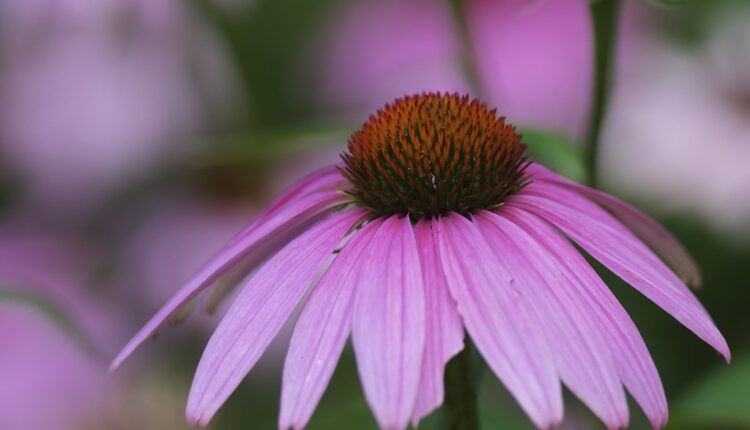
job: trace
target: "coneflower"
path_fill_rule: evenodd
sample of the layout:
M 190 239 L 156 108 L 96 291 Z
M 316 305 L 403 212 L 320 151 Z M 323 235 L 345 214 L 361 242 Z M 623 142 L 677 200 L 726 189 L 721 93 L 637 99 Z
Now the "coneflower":
M 242 287 L 208 343 L 199 364 L 188 399 L 187 416 L 191 423 L 206 424 L 247 374 L 298 305 L 305 300 L 292 337 L 283 372 L 280 429 L 305 427 L 326 387 L 350 334 L 365 396 L 381 429 L 402 429 L 426 416 L 444 401 L 443 373 L 447 362 L 464 348 L 465 331 L 489 366 L 538 428 L 547 428 L 563 419 L 562 383 L 579 398 L 610 428 L 623 428 L 628 422 L 627 389 L 656 428 L 665 425 L 668 416 L 666 399 L 655 365 L 633 321 L 576 247 L 574 243 L 658 305 L 729 359 L 730 353 L 724 338 L 686 284 L 700 284 L 700 273 L 686 251 L 663 228 L 640 211 L 607 194 L 573 183 L 526 159 L 521 136 L 492 110 L 465 95 L 425 94 L 401 98 L 379 110 L 351 138 L 342 164 L 322 169 L 301 180 L 220 251 L 126 346 L 112 364 L 114 368 L 198 295 L 223 277 L 233 279 L 260 266 Z

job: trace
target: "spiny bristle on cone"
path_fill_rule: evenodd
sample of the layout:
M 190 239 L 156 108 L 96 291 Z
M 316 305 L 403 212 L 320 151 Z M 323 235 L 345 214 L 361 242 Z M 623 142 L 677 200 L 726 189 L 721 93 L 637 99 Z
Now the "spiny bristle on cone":
M 524 170 L 526 166 L 525 147 L 515 129 L 484 104 L 456 94 L 424 93 L 398 99 L 386 105 L 369 118 L 350 138 L 347 149 L 341 156 L 345 164 L 342 172 L 352 183 L 351 195 L 362 205 L 370 208 L 380 215 L 408 214 L 413 218 L 434 217 L 452 211 L 467 214 L 474 210 L 496 207 L 508 195 L 517 191 L 523 186 Z

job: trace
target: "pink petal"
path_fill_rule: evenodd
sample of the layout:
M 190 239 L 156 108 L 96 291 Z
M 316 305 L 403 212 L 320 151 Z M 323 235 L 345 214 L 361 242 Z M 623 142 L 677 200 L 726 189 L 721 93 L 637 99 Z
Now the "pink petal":
M 349 231 L 366 213 L 361 210 L 349 210 L 322 222 L 291 242 L 259 269 L 239 293 L 209 341 L 197 369 L 188 400 L 187 415 L 189 423 L 205 425 L 233 391 L 253 366 L 302 298 L 324 264 Z
M 521 208 L 533 213 L 559 228 L 563 231 L 589 253 L 612 271 L 670 314 L 722 354 L 728 361 L 731 356 L 726 342 L 708 314 L 693 294 L 655 254 L 608 213 L 579 194 L 557 187 L 552 189 L 535 182 L 526 187 L 523 192 L 510 198 L 507 204 Z
M 279 425 L 279 429 L 302 429 L 309 420 L 331 378 L 350 331 L 356 280 L 363 262 L 363 252 L 375 236 L 376 231 L 383 221 L 376 219 L 357 232 L 343 248 L 310 295 L 296 324 L 284 367 Z
M 503 267 L 512 276 L 518 287 L 528 295 L 531 308 L 536 314 L 545 333 L 554 356 L 560 378 L 609 428 L 622 428 L 628 425 L 628 408 L 623 388 L 619 380 L 610 350 L 590 309 L 577 293 L 572 280 L 568 278 L 545 249 L 517 225 L 492 212 L 482 211 L 477 213 L 474 222 L 495 250 L 497 256 L 495 263 Z
M 655 428 L 660 428 L 666 424 L 668 417 L 667 400 L 657 370 L 646 346 L 635 325 L 621 305 L 581 254 L 566 240 L 548 224 L 528 212 L 507 207 L 502 210 L 502 215 L 521 227 L 543 247 L 562 273 L 571 281 L 569 286 L 577 289 L 577 293 L 588 305 L 596 320 L 600 324 L 616 364 L 619 377 L 641 407 Z
M 416 243 L 410 220 L 406 217 L 391 216 L 383 223 L 366 249 L 357 285 L 352 328 L 353 343 L 360 377 L 367 400 L 381 429 L 404 429 L 408 424 L 416 399 L 425 340 L 425 307 L 422 275 Z
M 310 225 L 315 222 L 330 209 L 347 198 L 335 191 L 324 191 L 307 195 L 286 204 L 276 210 L 273 216 L 265 218 L 264 222 L 255 222 L 252 227 L 246 230 L 230 242 L 174 295 L 126 345 L 110 365 L 110 370 L 114 370 L 138 347 L 149 338 L 155 335 L 164 324 L 171 319 L 188 303 L 238 263 L 251 270 Z
M 561 421 L 563 413 L 561 389 L 552 356 L 538 322 L 531 311 L 525 292 L 516 286 L 512 277 L 498 266 L 494 253 L 474 225 L 459 214 L 452 214 L 437 221 L 440 255 L 450 290 L 458 305 L 458 309 L 467 330 L 478 349 L 495 373 L 538 427 L 547 428 Z
M 420 420 L 442 404 L 444 395 L 444 371 L 446 363 L 456 354 L 463 349 L 463 324 L 458 313 L 456 303 L 450 293 L 437 249 L 437 232 L 433 225 L 433 221 L 420 220 L 416 226 L 415 231 L 425 289 L 425 306 L 426 338 L 418 394 L 412 417 L 412 425 L 416 428 Z
M 540 180 L 571 189 L 594 201 L 608 211 L 665 261 L 688 285 L 696 287 L 702 285 L 702 277 L 700 269 L 681 243 L 676 239 L 660 224 L 638 209 L 615 197 L 600 191 L 568 180 L 558 175 L 538 164 L 532 164 L 527 170 L 534 175 L 535 180 Z
M 272 203 L 264 213 L 259 216 L 256 220 L 239 234 L 238 238 L 243 236 L 279 213 L 286 206 L 295 199 L 301 196 L 313 193 L 317 191 L 331 191 L 339 189 L 345 185 L 347 181 L 338 171 L 339 165 L 325 167 L 314 172 L 299 180 Z

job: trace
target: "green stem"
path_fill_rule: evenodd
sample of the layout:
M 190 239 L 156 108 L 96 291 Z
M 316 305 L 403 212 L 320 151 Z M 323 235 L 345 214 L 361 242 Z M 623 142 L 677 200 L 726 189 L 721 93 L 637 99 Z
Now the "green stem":
M 612 65 L 615 54 L 615 49 L 617 37 L 618 18 L 621 4 L 621 0 L 590 0 L 590 6 L 594 30 L 595 57 L 593 97 L 588 131 L 586 137 L 584 151 L 584 163 L 586 168 L 587 180 L 590 186 L 595 186 L 598 178 L 597 166 L 601 131 L 606 112 L 611 85 L 612 71 Z
M 479 418 L 475 383 L 476 379 L 472 373 L 472 357 L 471 344 L 467 336 L 465 348 L 447 364 L 444 378 L 445 388 L 445 396 L 443 408 L 445 430 L 479 430 Z

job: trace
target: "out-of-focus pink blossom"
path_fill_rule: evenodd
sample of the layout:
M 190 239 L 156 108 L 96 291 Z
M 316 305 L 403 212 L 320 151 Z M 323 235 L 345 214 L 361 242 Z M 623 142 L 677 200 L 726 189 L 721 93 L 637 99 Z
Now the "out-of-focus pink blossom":
M 4 428 L 33 430 L 56 429 L 74 429 L 77 419 L 102 405 L 106 376 L 101 364 L 91 356 L 66 332 L 36 310 L 12 303 L 0 302 L 0 340 L 3 346 L 3 352 L 0 356 L 0 377 L 3 382 L 0 386 L 0 418 Z
M 191 63 L 197 55 L 192 48 L 205 42 L 195 42 L 195 25 L 191 26 L 184 2 L 133 0 L 7 0 L 0 7 L 0 150 L 12 172 L 20 177 L 26 196 L 25 203 L 38 213 L 52 209 L 56 215 L 80 215 L 97 206 L 103 196 L 117 190 L 130 180 L 151 171 L 167 158 L 175 158 L 190 148 L 192 140 L 189 136 L 203 125 L 202 105 L 195 80 L 196 70 Z M 207 64 L 221 60 L 213 53 Z
M 44 298 L 58 304 L 69 312 L 74 321 L 96 342 L 100 352 L 105 353 L 117 344 L 118 334 L 122 334 L 121 317 L 108 306 L 107 299 L 93 283 L 97 281 L 95 277 L 96 259 L 92 249 L 69 235 L 51 231 L 45 231 L 38 226 L 19 221 L 6 221 L 0 228 L 0 287 Z
M 3 428 L 12 430 L 75 429 L 78 420 L 106 402 L 109 385 L 101 359 L 93 349 L 106 356 L 122 335 L 122 324 L 115 311 L 85 288 L 87 266 L 83 264 L 84 251 L 69 240 L 51 235 L 28 232 L 17 225 L 5 225 L 0 230 L 0 288 L 33 297 L 60 307 L 92 344 L 88 346 L 40 308 L 14 301 L 0 301 L 0 342 L 3 351 L 0 355 L 0 418 Z
M 587 2 L 579 0 L 529 1 L 507 0 L 471 0 L 467 5 L 475 58 L 483 87 L 489 101 L 513 122 L 521 124 L 537 125 L 574 136 L 582 135 L 588 116 L 590 91 L 592 79 L 592 34 Z
M 604 136 L 603 169 L 605 182 L 652 201 L 664 210 L 692 211 L 725 228 L 731 229 L 736 238 L 737 228 L 749 228 L 750 201 L 743 196 L 750 195 L 750 170 L 747 165 L 750 155 L 750 86 L 748 78 L 750 61 L 750 52 L 745 44 L 735 42 L 748 38 L 746 14 L 744 19 L 719 20 L 706 45 L 692 52 L 653 36 L 640 46 L 637 61 L 632 62 L 634 69 L 624 75 L 614 97 L 614 103 Z
M 25 177 L 31 189 L 33 206 L 50 204 L 72 210 L 94 204 L 97 197 L 122 185 L 123 179 L 144 174 L 166 155 L 182 144 L 197 115 L 186 77 L 172 59 L 158 52 L 138 51 L 121 52 L 113 51 L 96 40 L 75 40 L 9 68 L 9 77 L 2 82 L 3 102 L 0 110 L 4 142 L 2 149 L 13 169 Z
M 140 301 L 145 311 L 149 312 L 171 296 L 177 287 L 197 271 L 204 262 L 230 238 L 246 224 L 248 218 L 253 216 L 255 211 L 250 206 L 210 203 L 193 198 L 179 197 L 165 198 L 157 204 L 145 209 L 146 215 L 143 222 L 137 225 L 124 245 L 119 279 L 125 292 L 131 291 L 130 296 Z
M 587 119 L 592 71 L 592 38 L 587 2 L 580 0 L 561 0 L 536 2 L 472 0 L 465 3 L 470 44 L 469 52 L 464 52 L 456 24 L 446 3 L 426 0 L 386 1 L 375 2 L 359 1 L 346 2 L 324 38 L 324 99 L 335 108 L 358 108 L 368 111 L 395 97 L 425 90 L 468 91 L 470 87 L 462 66 L 462 59 L 473 57 L 479 76 L 480 95 L 513 122 L 546 128 L 576 136 L 582 132 Z
M 432 90 L 444 90 L 466 92 L 469 86 L 462 74 L 460 59 L 461 52 L 450 10 L 445 2 L 429 0 L 387 0 L 375 2 L 357 0 L 342 3 L 342 9 L 335 14 L 331 22 L 327 25 L 321 48 L 324 56 L 322 76 L 323 98 L 335 108 L 369 111 L 382 105 L 384 101 L 417 91 Z

